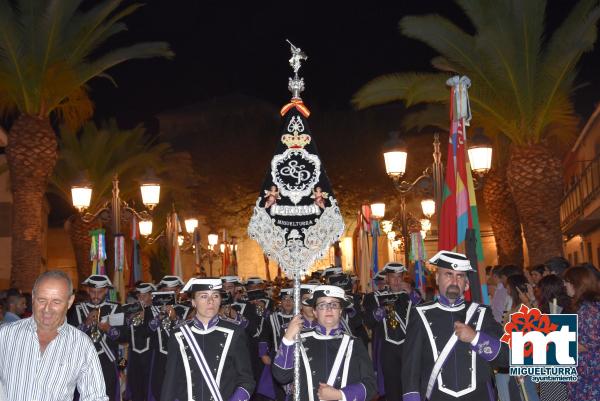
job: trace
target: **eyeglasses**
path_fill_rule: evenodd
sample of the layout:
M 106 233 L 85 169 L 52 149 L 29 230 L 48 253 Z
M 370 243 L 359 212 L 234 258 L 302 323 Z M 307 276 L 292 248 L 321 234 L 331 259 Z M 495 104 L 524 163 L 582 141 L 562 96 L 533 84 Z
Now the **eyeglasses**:
M 327 309 L 328 310 L 337 310 L 341 308 L 341 304 L 338 302 L 332 302 L 328 303 L 320 303 L 315 306 L 316 309 L 319 310 L 323 310 Z

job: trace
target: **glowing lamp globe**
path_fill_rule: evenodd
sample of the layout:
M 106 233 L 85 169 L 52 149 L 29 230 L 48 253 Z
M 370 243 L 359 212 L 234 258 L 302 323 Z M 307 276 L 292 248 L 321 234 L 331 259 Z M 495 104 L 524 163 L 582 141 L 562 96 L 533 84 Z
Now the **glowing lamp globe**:
M 152 234 L 153 228 L 153 224 L 152 220 L 140 220 L 138 224 L 139 227 L 139 231 L 140 235 L 144 236 L 148 236 Z
M 371 209 L 371 213 L 374 219 L 380 219 L 384 217 L 385 213 L 385 203 L 374 203 L 370 205 Z
M 435 214 L 436 209 L 436 205 L 434 200 L 432 199 L 425 199 L 421 201 L 421 203 L 422 211 L 425 216 L 429 218 Z
M 486 174 L 490 170 L 492 161 L 492 145 L 490 139 L 482 134 L 483 130 L 478 130 L 478 132 L 471 140 L 468 152 L 469 161 L 472 171 L 480 175 Z
M 407 147 L 405 142 L 398 137 L 398 133 L 395 132 L 390 134 L 391 139 L 387 141 L 384 147 L 383 153 L 386 170 L 386 172 L 390 178 L 397 179 L 401 178 L 405 174 L 407 159 Z
M 72 202 L 73 206 L 80 211 L 82 211 L 86 209 L 90 206 L 92 193 L 92 188 L 88 186 L 74 186 L 71 188 Z
M 189 218 L 184 221 L 186 232 L 190 234 L 194 233 L 195 230 L 198 226 L 198 219 L 194 218 Z
M 211 247 L 211 248 L 217 245 L 219 240 L 219 238 L 218 234 L 209 234 L 208 237 L 208 242 Z

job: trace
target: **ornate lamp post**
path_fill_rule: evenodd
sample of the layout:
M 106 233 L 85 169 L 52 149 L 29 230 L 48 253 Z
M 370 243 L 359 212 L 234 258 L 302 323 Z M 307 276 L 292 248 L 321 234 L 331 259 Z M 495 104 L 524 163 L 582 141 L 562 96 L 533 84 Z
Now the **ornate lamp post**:
M 384 147 L 384 159 L 387 173 L 401 197 L 401 211 L 400 215 L 402 227 L 402 237 L 404 241 L 404 250 L 405 262 L 408 266 L 409 245 L 408 236 L 408 221 L 406 209 L 406 197 L 421 181 L 430 180 L 433 186 L 433 199 L 428 198 L 421 201 L 422 212 L 429 219 L 436 213 L 438 229 L 440 225 L 440 216 L 443 174 L 443 169 L 441 157 L 439 134 L 435 133 L 433 144 L 433 163 L 423 171 L 421 175 L 412 182 L 401 180 L 405 173 L 408 153 L 406 143 L 396 136 L 389 140 Z M 470 142 L 468 153 L 471 168 L 481 180 L 491 167 L 492 153 L 492 145 L 490 140 L 483 134 L 482 130 L 478 130 Z
M 411 182 L 402 179 L 406 171 L 406 165 L 408 156 L 407 147 L 404 141 L 397 137 L 393 137 L 386 143 L 383 154 L 387 173 L 401 197 L 401 209 L 400 213 L 401 225 L 401 233 L 404 243 L 404 252 L 405 264 L 409 266 L 409 251 L 408 218 L 406 208 L 406 196 L 421 182 L 427 180 L 432 181 L 434 198 L 423 200 L 421 204 L 423 210 L 423 214 L 429 217 L 438 212 L 441 203 L 442 169 L 439 135 L 435 133 L 433 145 L 434 149 L 433 156 L 434 160 L 432 166 L 426 168 L 421 175 Z
M 93 189 L 91 183 L 85 178 L 79 180 L 73 184 L 71 190 L 73 206 L 78 209 L 82 220 L 88 224 L 98 218 L 101 214 L 111 212 L 112 228 L 114 235 L 120 234 L 121 211 L 125 211 L 139 220 L 140 234 L 148 233 L 148 236 L 152 231 L 152 216 L 147 210 L 137 211 L 120 198 L 119 179 L 116 173 L 112 181 L 112 198 L 103 203 L 97 210 L 91 212 L 87 210 L 90 206 Z M 140 187 L 143 203 L 150 211 L 159 203 L 160 193 L 160 181 L 152 174 L 148 174 L 144 179 Z M 114 264 L 114 259 L 110 261 Z

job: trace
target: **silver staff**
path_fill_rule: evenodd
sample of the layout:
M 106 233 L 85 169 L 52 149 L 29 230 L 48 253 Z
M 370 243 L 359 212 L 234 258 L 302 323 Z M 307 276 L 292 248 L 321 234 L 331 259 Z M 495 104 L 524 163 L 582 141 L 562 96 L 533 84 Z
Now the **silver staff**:
M 293 70 L 295 77 L 289 77 L 288 88 L 292 94 L 292 100 L 301 100 L 300 94 L 305 88 L 304 82 L 303 78 L 299 77 L 298 72 L 301 67 L 301 62 L 308 59 L 307 55 L 299 48 L 295 46 L 287 39 L 290 46 L 291 56 L 289 63 Z M 295 337 L 294 358 L 294 368 L 293 401 L 300 401 L 300 348 L 301 344 L 300 339 L 300 332 Z M 301 302 L 301 277 L 302 271 L 298 269 L 293 273 L 294 291 L 293 289 L 294 309 L 294 315 L 300 314 Z M 304 266 L 303 272 L 306 272 L 310 266 Z
M 300 339 L 300 331 L 296 336 L 295 340 L 294 355 L 294 401 L 300 401 L 300 348 L 301 344 Z M 300 313 L 301 303 L 301 287 L 300 272 L 295 272 L 294 277 L 294 289 L 293 293 L 294 301 L 294 315 L 298 315 Z

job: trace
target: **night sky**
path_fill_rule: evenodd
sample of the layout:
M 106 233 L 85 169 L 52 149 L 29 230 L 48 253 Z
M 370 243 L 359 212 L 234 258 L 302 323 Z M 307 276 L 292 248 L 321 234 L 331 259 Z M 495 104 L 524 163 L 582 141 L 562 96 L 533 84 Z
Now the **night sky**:
M 97 80 L 92 83 L 92 96 L 97 105 L 97 119 L 115 116 L 125 125 L 151 120 L 155 113 L 229 94 L 243 94 L 265 100 L 279 106 L 289 99 L 287 80 L 291 70 L 288 64 L 289 48 L 285 41 L 286 37 L 306 52 L 309 58 L 300 71 L 308 87 L 302 96 L 313 112 L 350 109 L 350 98 L 359 87 L 378 75 L 399 71 L 432 70 L 428 62 L 436 53 L 420 42 L 400 36 L 397 26 L 402 16 L 414 14 L 440 13 L 466 29 L 472 29 L 462 11 L 451 1 L 408 1 L 350 2 L 316 1 L 298 2 L 264 1 L 242 2 L 206 0 L 149 0 L 143 8 L 125 20 L 130 30 L 119 37 L 118 44 L 127 44 L 137 41 L 164 40 L 170 43 L 177 56 L 172 60 L 144 60 L 125 63 L 110 71 L 120 87 L 116 88 L 105 80 Z M 589 84 L 578 91 L 576 99 L 577 110 L 585 119 L 590 115 L 598 98 L 600 59 L 597 49 L 583 58 L 579 82 Z M 550 30 L 558 24 L 574 3 L 570 0 L 549 0 L 548 21 Z

